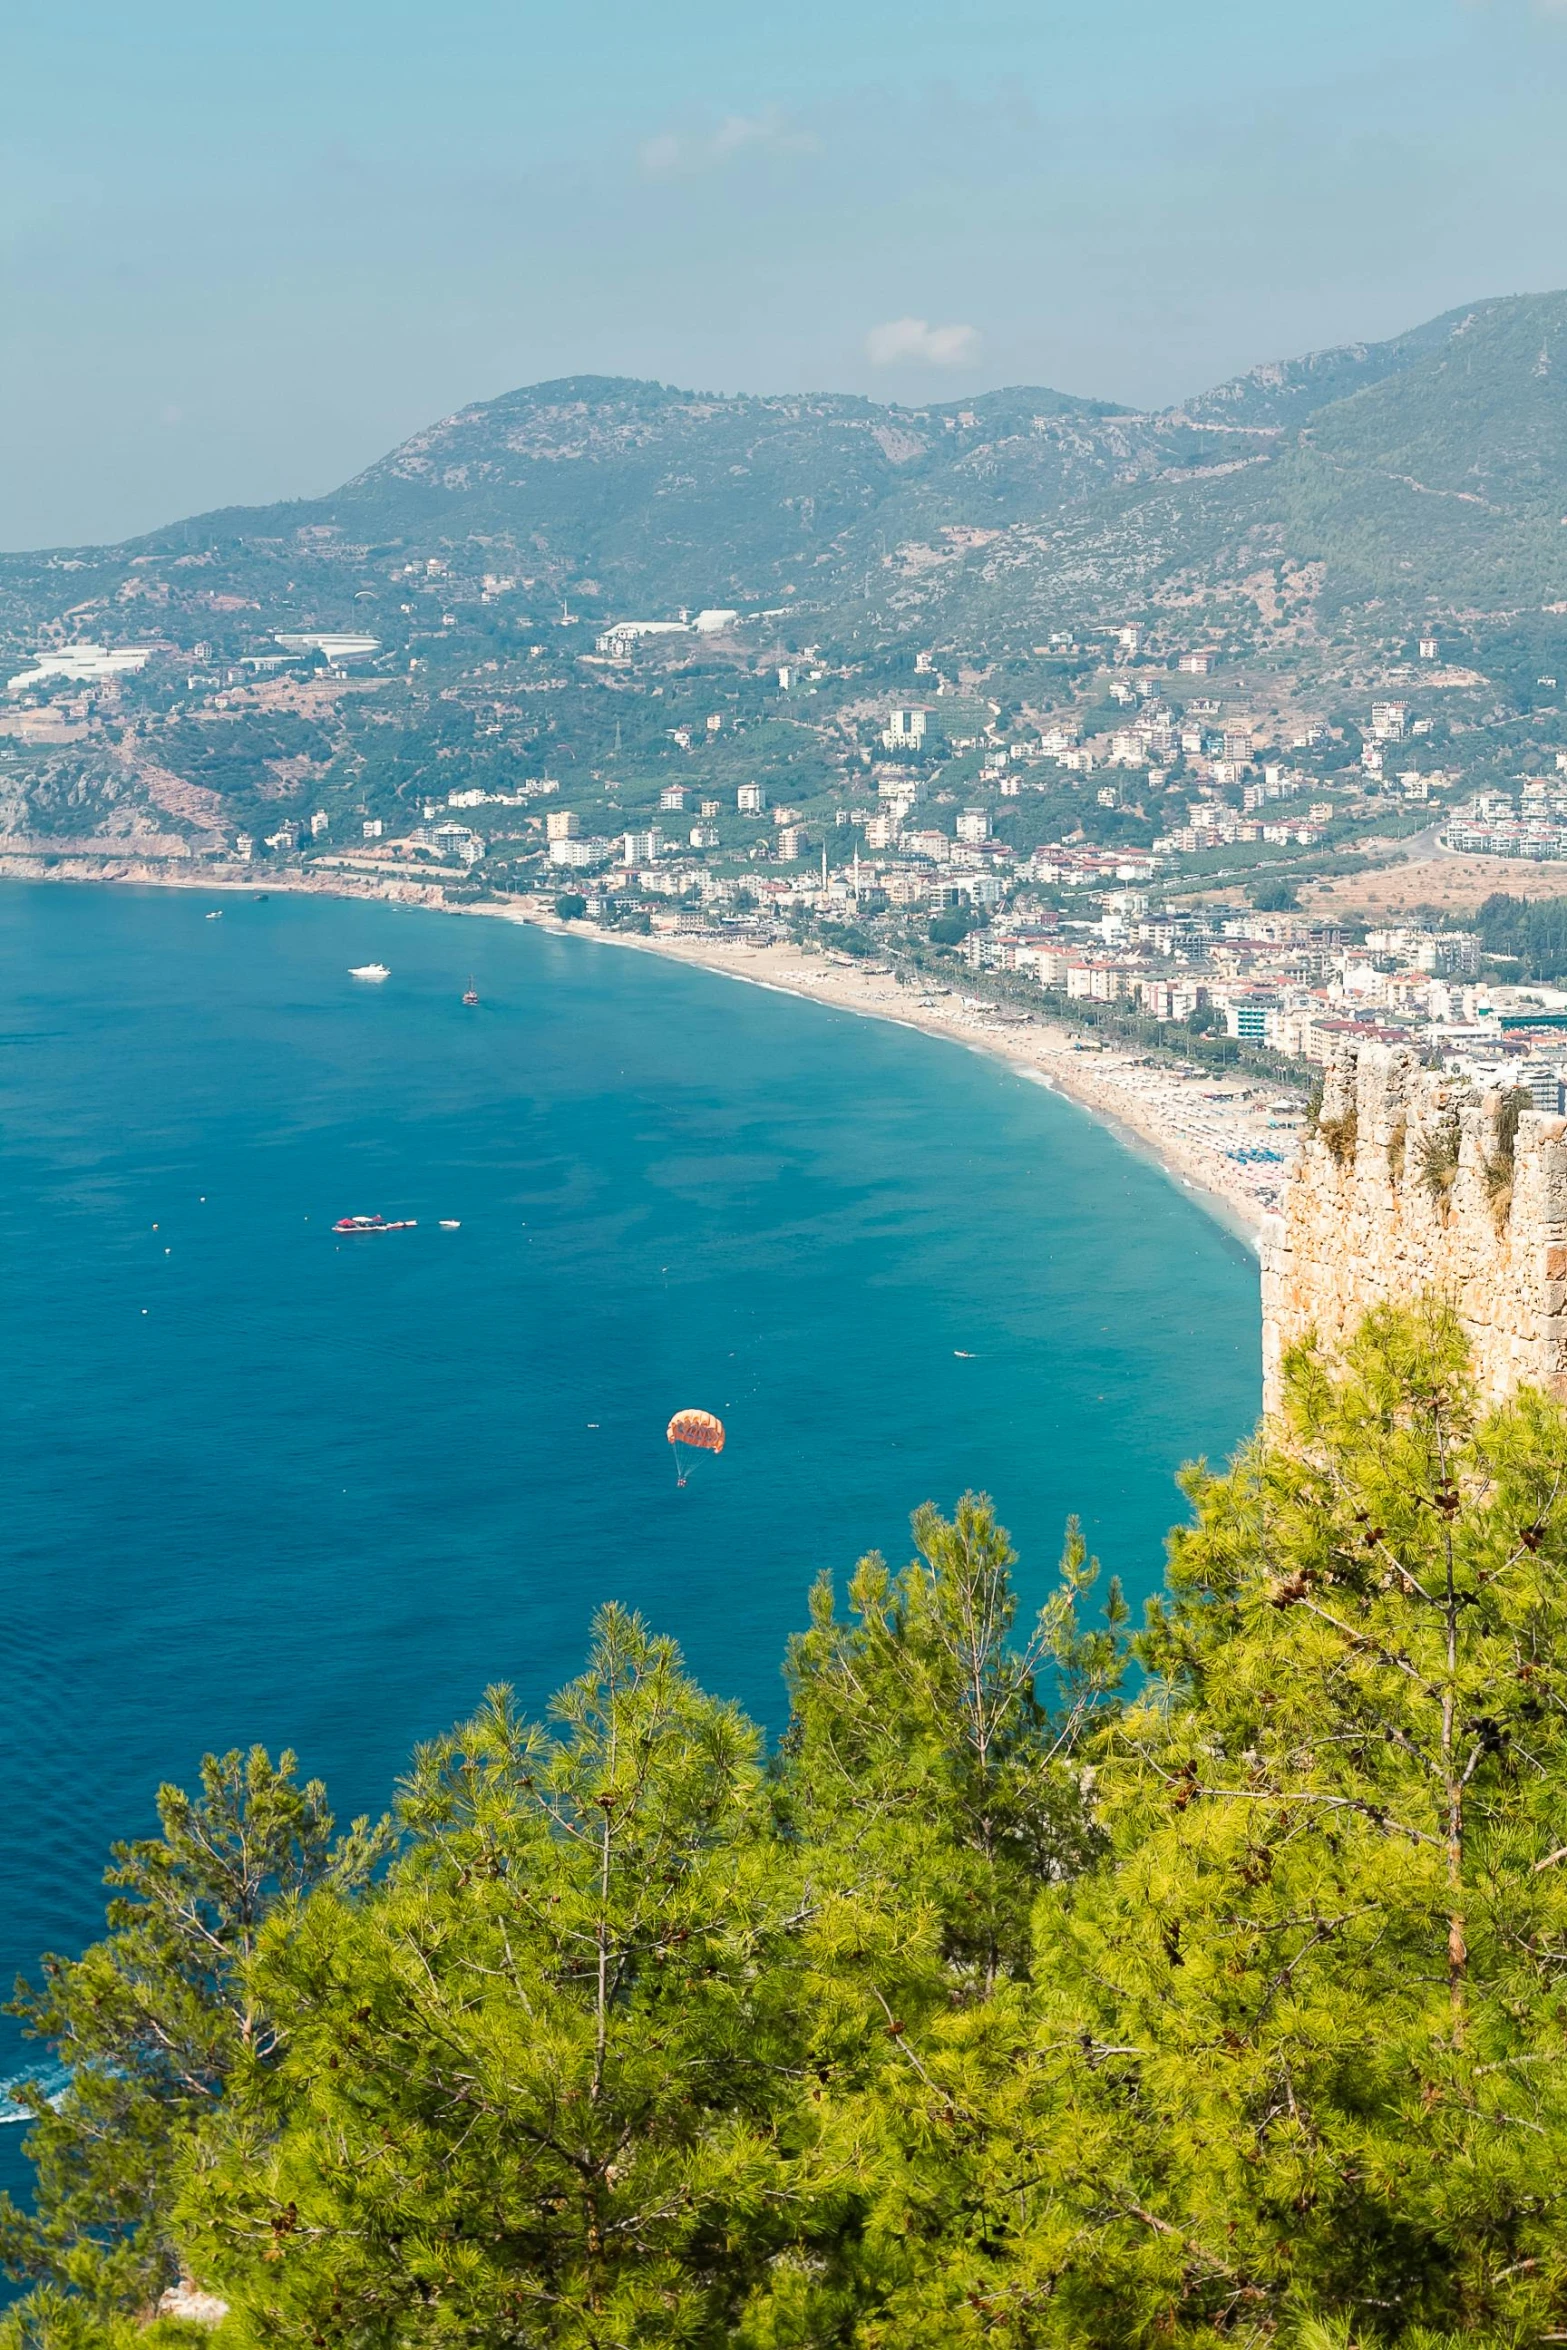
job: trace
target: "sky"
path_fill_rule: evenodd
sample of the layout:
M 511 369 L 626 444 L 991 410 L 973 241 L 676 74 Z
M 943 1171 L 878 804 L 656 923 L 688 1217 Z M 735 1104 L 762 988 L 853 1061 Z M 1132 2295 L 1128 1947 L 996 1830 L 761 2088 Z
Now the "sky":
M 1347 340 L 1381 338 L 1484 295 L 1567 286 L 1567 0 L 975 0 L 795 0 L 787 10 L 705 0 L 595 0 L 591 7 L 483 0 L 269 0 L 266 9 L 213 8 L 211 0 L 6 0 L 0 37 L 0 548 L 110 541 L 193 512 L 327 491 L 434 417 L 525 383 L 583 373 L 642 376 L 703 390 L 838 389 L 916 403 L 1022 382 L 1144 406 L 1169 404 L 1256 363 Z

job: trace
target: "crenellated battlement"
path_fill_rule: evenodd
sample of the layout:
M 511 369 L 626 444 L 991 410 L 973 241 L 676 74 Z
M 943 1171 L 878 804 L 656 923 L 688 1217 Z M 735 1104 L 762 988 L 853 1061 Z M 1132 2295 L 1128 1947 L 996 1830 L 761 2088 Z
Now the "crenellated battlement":
M 1494 1400 L 1527 1382 L 1567 1395 L 1567 1119 L 1535 1111 L 1518 1095 L 1475 1088 L 1422 1067 L 1412 1048 L 1370 1043 L 1343 1047 L 1326 1073 L 1320 1110 L 1291 1177 L 1284 1212 L 1265 1235 L 1263 1253 L 1265 1407 L 1275 1408 L 1283 1350 L 1313 1327 L 1330 1343 L 1347 1334 L 1372 1305 L 1435 1290 L 1451 1298 L 1470 1338 L 1481 1388 Z

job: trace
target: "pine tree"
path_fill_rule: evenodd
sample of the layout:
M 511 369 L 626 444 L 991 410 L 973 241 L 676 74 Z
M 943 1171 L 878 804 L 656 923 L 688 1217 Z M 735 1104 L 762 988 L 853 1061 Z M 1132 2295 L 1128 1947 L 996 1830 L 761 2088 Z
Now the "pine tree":
M 849 1618 L 838 1617 L 830 1578 L 820 1579 L 811 1597 L 811 1629 L 791 1641 L 786 1668 L 792 1708 L 779 1777 L 781 1815 L 806 1850 L 818 1885 L 837 1875 L 866 1899 L 874 1886 L 891 1911 L 925 1920 L 943 2000 L 955 1980 L 979 1997 L 1030 1967 L 1030 1914 L 1041 1885 L 1078 1873 L 1096 1840 L 1077 1774 L 1082 1738 L 1120 1682 L 1125 1603 L 1112 1583 L 1103 1630 L 1084 1631 L 1080 1614 L 1098 1576 L 1075 1522 L 1070 1526 L 1056 1590 L 1021 1647 L 1014 1645 L 1016 1554 L 987 1497 L 968 1494 L 948 1522 L 928 1503 L 912 1519 L 917 1558 L 896 1578 L 878 1553 L 862 1559 L 849 1585 Z
M 265 2071 L 277 2053 L 276 2025 L 257 2001 L 247 1966 L 268 1917 L 313 1887 L 330 1882 L 345 1893 L 363 1883 L 385 1847 L 385 1834 L 361 1821 L 337 1839 L 321 1783 L 297 1784 L 295 1758 L 286 1752 L 275 1766 L 260 1748 L 203 1759 L 199 1797 L 166 1785 L 157 1794 L 162 1835 L 113 1848 L 106 1936 L 77 1960 L 46 1956 L 41 1986 L 19 1985 L 11 2009 L 69 2070 L 68 2087 L 53 2101 L 37 2082 L 17 2095 L 33 2116 L 26 2147 L 38 2177 L 31 2213 L 0 2197 L 0 2261 L 13 2276 L 53 2284 L 15 2324 L 48 2328 L 62 2343 L 116 2311 L 145 2311 L 180 2273 L 170 2220 L 180 2149 L 222 2101 L 239 2072 Z
M 849 1615 L 840 1618 L 826 1580 L 812 1594 L 812 1626 L 789 1649 L 792 1718 L 777 1770 L 779 1816 L 813 1905 L 806 1937 L 812 2171 L 851 2193 L 831 2293 L 809 2289 L 795 2267 L 753 2298 L 741 2338 L 747 2350 L 846 2341 L 875 2345 L 908 2295 L 923 2310 L 922 2279 L 963 2224 L 978 2103 L 1027 2010 L 1032 1910 L 1045 1886 L 1068 1884 L 1095 1860 L 1103 1841 L 1091 1815 L 1085 1756 L 1114 1707 L 1124 1665 L 1124 1600 L 1112 1582 L 1098 1627 L 1084 1621 L 1099 1570 L 1070 1524 L 1056 1588 L 1022 1644 L 1015 1644 L 1014 1551 L 987 1498 L 966 1494 L 949 1522 L 928 1505 L 914 1515 L 916 1558 L 895 1578 L 877 1554 L 861 1562 L 849 1585 Z
M 946 2338 L 1089 2346 L 1287 2340 L 1309 2319 L 1367 2342 L 1414 2344 L 1428 2327 L 1478 2343 L 1550 2338 L 1567 2320 L 1567 1420 L 1536 1393 L 1481 1418 L 1450 1317 L 1373 1314 L 1337 1373 L 1311 1348 L 1290 1359 L 1286 1411 L 1223 1475 L 1190 1477 L 1196 1523 L 1173 1538 L 1169 1589 L 1138 1646 L 1150 1680 L 1103 1742 L 1096 1799 L 1113 1858 L 1077 1883 L 1042 1895 L 1028 2011 L 934 2032 L 920 2061 L 962 2108 L 958 2154 L 927 2165 L 948 2222 L 884 2342 Z M 905 2095 L 904 2162 L 922 2101 Z
M 589 1669 L 557 1699 L 550 1727 L 527 1723 L 500 1689 L 471 1722 L 419 1755 L 400 1806 L 405 1843 L 387 1883 L 367 1901 L 325 1892 L 274 1926 L 252 1974 L 288 2041 L 267 2093 L 192 2165 L 183 2212 L 197 2262 L 237 2305 L 236 2338 L 259 2343 L 721 2344 L 773 2254 L 810 2236 L 817 2216 L 790 2169 L 801 2045 L 792 1953 L 803 1923 L 796 1883 L 769 1837 L 758 1734 L 736 1709 L 705 1697 L 684 1674 L 676 1648 L 613 1606 L 596 1618 Z

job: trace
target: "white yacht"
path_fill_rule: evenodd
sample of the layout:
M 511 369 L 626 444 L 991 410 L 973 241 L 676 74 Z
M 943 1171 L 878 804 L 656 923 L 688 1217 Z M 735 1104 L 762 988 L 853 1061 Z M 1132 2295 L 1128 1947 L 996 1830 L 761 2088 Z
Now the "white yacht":
M 378 962 L 374 962 L 363 966 L 352 967 L 348 975 L 359 980 L 378 983 L 383 982 L 390 977 L 390 968 Z

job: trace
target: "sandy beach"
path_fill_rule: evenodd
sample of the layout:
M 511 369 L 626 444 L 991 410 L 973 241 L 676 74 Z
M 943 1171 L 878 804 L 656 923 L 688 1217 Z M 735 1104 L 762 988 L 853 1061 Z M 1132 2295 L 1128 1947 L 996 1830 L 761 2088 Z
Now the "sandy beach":
M 264 876 L 268 894 L 339 895 L 538 927 L 595 946 L 659 956 L 861 1015 L 886 1019 L 996 1056 L 1078 1104 L 1111 1128 L 1125 1145 L 1150 1158 L 1238 1236 L 1259 1249 L 1266 1219 L 1280 1207 L 1297 1125 L 1271 1117 L 1268 1085 L 1239 1073 L 1226 1080 L 1207 1071 L 1185 1076 L 1174 1063 L 1107 1046 L 1045 1016 L 1006 1012 L 964 995 L 962 974 L 924 986 L 900 984 L 885 966 L 864 967 L 822 952 L 716 936 L 640 935 L 560 922 L 546 901 L 496 900 L 452 905 L 435 884 L 412 881 L 379 887 L 349 877 Z M 176 887 L 216 895 L 256 889 L 259 875 L 208 872 L 131 859 L 90 869 L 86 858 L 47 866 L 33 857 L 0 857 L 0 877 Z

